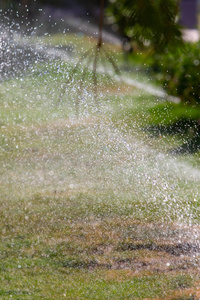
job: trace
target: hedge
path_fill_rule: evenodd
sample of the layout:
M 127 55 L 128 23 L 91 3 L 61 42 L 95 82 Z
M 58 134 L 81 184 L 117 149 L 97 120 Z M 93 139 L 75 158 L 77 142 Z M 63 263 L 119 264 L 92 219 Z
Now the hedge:
M 151 66 L 151 70 L 153 71 L 154 75 L 159 82 L 161 82 L 164 88 L 169 94 L 180 97 L 181 101 L 190 104 L 194 105 L 200 103 L 200 42 L 195 44 L 186 44 L 184 49 L 179 49 L 174 53 L 169 53 L 162 55 L 155 54 L 152 61 Z

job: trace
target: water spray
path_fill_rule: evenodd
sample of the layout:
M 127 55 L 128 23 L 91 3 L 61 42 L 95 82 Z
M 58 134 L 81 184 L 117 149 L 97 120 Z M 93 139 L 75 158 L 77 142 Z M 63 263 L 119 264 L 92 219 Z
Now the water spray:
M 79 66 L 83 63 L 84 65 L 82 75 L 80 82 L 78 94 L 75 105 L 76 107 L 76 114 L 79 115 L 80 99 L 81 94 L 83 91 L 83 85 L 85 81 L 85 77 L 88 69 L 92 66 L 93 95 L 95 104 L 98 109 L 99 105 L 98 96 L 98 91 L 97 72 L 98 62 L 101 62 L 104 69 L 104 73 L 109 76 L 106 65 L 102 59 L 106 59 L 110 63 L 115 74 L 121 77 L 120 71 L 117 65 L 112 58 L 110 54 L 110 50 L 107 47 L 103 42 L 103 38 L 102 36 L 103 32 L 104 10 L 104 0 L 100 0 L 100 8 L 99 21 L 98 34 L 98 38 L 96 46 L 91 48 L 84 53 L 78 61 L 74 68 L 73 68 L 67 82 L 64 83 L 60 97 L 61 100 L 66 91 L 66 86 L 72 81 L 74 76 L 78 72 Z

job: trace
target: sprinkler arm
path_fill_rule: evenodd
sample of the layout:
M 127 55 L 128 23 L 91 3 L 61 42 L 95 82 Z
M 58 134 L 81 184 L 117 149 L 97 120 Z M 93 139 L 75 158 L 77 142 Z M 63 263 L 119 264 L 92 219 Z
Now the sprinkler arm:
M 101 0 L 100 3 L 100 9 L 99 24 L 99 37 L 97 45 L 97 48 L 100 48 L 102 45 L 102 35 L 103 27 L 104 11 L 104 0 Z

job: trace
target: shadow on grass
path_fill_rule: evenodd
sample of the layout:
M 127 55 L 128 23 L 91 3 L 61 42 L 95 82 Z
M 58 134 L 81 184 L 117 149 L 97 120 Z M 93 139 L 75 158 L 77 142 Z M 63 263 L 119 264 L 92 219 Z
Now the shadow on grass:
M 200 150 L 200 125 L 197 120 L 190 119 L 184 118 L 182 118 L 172 123 L 163 125 L 160 124 L 156 125 L 152 125 L 148 127 L 145 128 L 145 131 L 149 132 L 153 137 L 158 137 L 161 135 L 182 135 L 184 138 L 185 142 L 181 145 L 170 150 L 169 153 L 173 155 L 190 154 L 192 154 Z
M 188 142 L 184 143 L 180 146 L 170 150 L 169 153 L 173 155 L 189 154 L 193 154 L 198 151 L 200 150 L 200 137 L 197 133 L 196 136 L 195 136 L 187 141 Z
M 200 251 L 200 249 L 198 245 L 187 243 L 181 243 L 173 245 L 168 244 L 164 245 L 158 245 L 154 243 L 146 243 L 148 244 L 142 243 L 137 244 L 131 243 L 121 243 L 118 248 L 118 251 L 134 250 L 138 250 L 147 249 L 150 251 L 157 251 L 161 252 L 163 251 L 171 255 L 175 256 L 186 255 L 190 255 L 194 253 L 199 253 Z

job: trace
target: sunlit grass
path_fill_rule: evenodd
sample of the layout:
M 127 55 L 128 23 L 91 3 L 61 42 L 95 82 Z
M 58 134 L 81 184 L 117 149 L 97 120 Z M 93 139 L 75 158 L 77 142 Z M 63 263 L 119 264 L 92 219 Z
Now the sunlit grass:
M 59 33 L 44 36 L 36 37 L 29 37 L 29 42 L 40 46 L 48 48 L 53 46 L 55 50 L 58 49 L 63 49 L 63 55 L 67 54 L 73 59 L 79 58 L 84 55 L 90 48 L 95 50 L 98 42 L 98 36 L 95 37 L 89 36 L 81 32 L 77 33 L 70 33 L 64 33 L 57 34 Z M 124 58 L 123 54 L 121 50 L 121 44 L 114 44 L 106 42 L 102 42 L 108 50 L 108 52 L 115 61 L 117 60 L 120 65 L 124 63 Z
M 81 73 L 77 72 L 73 84 L 68 86 L 62 100 L 60 96 L 61 90 L 72 67 L 68 63 L 59 61 L 34 67 L 32 72 L 22 78 L 9 80 L 1 84 L 1 110 L 0 114 L 1 126 L 0 158 L 1 167 L 1 215 L 0 219 L 1 237 L 0 249 L 1 255 L 1 281 L 0 298 L 18 299 L 138 299 L 174 296 L 181 297 L 193 297 L 198 276 L 197 270 L 198 263 L 195 257 L 195 244 L 191 243 L 188 248 L 189 256 L 184 250 L 184 241 L 191 240 L 190 229 L 186 226 L 199 223 L 199 181 L 185 178 L 179 170 L 171 171 L 156 167 L 164 158 L 158 156 L 154 148 L 164 149 L 159 138 L 152 139 L 152 149 L 144 141 L 150 143 L 146 133 L 142 129 L 153 122 L 159 101 L 154 97 L 122 83 L 117 84 L 101 75 L 97 78 L 103 83 L 100 88 L 100 110 L 96 109 L 91 89 L 91 71 L 88 72 L 83 100 L 80 104 L 79 117 L 76 116 L 75 98 Z M 175 225 L 180 222 L 185 224 L 186 232 Z
M 39 282 L 37 274 L 35 277 L 35 273 L 38 273 L 37 262 L 40 266 L 42 261 L 36 261 L 34 266 L 22 266 L 20 270 L 17 270 L 18 278 L 14 283 L 11 289 L 6 289 L 6 287 L 1 291 L 0 295 L 4 298 L 12 296 L 13 299 L 30 299 L 33 297 L 41 297 L 47 299 L 130 299 L 143 299 L 147 296 L 151 298 L 160 296 L 163 296 L 163 290 L 171 289 L 172 295 L 177 281 L 177 287 L 181 281 L 185 283 L 185 287 L 191 286 L 191 277 L 182 275 L 182 279 L 178 276 L 153 276 L 135 277 L 125 273 L 127 271 L 99 271 L 87 272 L 87 277 L 85 270 L 80 270 L 78 271 L 69 269 L 67 270 L 61 267 L 56 267 L 52 268 L 44 264 L 43 269 L 39 273 Z M 21 284 L 21 281 L 29 277 L 27 284 Z M 11 275 L 7 280 L 11 282 L 15 281 Z M 44 287 L 42 290 L 40 286 Z

